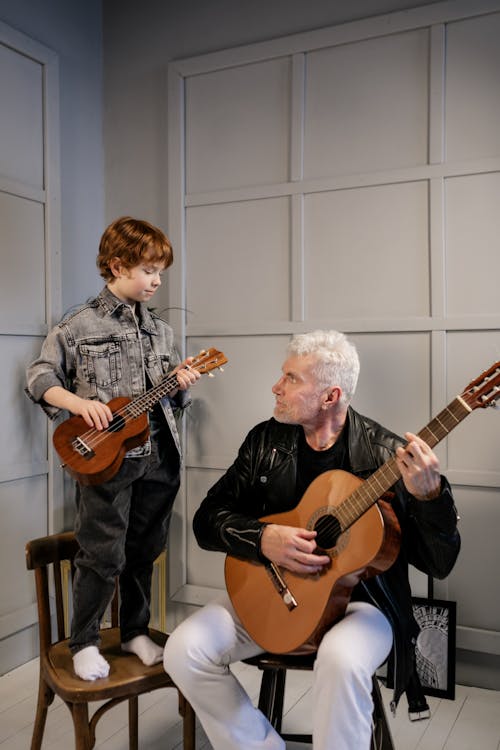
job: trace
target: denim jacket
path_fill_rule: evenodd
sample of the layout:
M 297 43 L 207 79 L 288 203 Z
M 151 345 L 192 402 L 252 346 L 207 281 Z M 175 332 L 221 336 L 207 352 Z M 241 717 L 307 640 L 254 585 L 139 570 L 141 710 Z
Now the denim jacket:
M 53 328 L 44 341 L 40 355 L 27 369 L 27 395 L 36 403 L 40 405 L 51 419 L 58 417 L 62 411 L 44 401 L 43 395 L 50 387 L 60 386 L 85 399 L 95 399 L 106 403 L 118 396 L 134 398 L 144 393 L 147 388 L 158 384 L 181 361 L 174 346 L 173 332 L 170 326 L 141 303 L 136 304 L 136 317 L 131 307 L 120 300 L 105 286 L 99 295 L 66 316 Z M 190 401 L 185 391 L 178 391 L 176 398 L 163 397 L 160 404 L 180 455 L 181 447 L 174 414 L 189 405 Z M 130 451 L 126 456 L 147 454 L 150 450 L 149 440 L 145 445 Z

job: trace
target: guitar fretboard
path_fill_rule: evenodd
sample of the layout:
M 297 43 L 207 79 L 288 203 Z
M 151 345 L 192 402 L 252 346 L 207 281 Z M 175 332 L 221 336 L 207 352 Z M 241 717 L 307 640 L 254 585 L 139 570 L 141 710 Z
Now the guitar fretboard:
M 365 513 L 401 476 L 395 456 L 380 467 L 349 496 L 336 508 L 336 515 L 343 532 L 347 529 Z M 432 448 L 435 446 L 453 430 L 472 410 L 461 397 L 457 397 L 417 434 Z

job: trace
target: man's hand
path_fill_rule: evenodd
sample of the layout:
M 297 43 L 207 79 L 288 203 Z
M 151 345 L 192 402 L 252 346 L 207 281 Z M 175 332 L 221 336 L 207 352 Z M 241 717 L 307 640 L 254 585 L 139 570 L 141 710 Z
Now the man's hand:
M 430 500 L 436 498 L 440 493 L 441 483 L 440 468 L 437 456 L 425 442 L 413 433 L 404 433 L 408 442 L 405 447 L 399 447 L 396 451 L 396 460 L 402 476 L 403 481 L 409 493 L 419 500 Z
M 316 574 L 331 562 L 329 556 L 314 554 L 316 544 L 315 540 L 316 532 L 284 525 L 270 524 L 264 528 L 261 539 L 261 552 L 272 562 L 296 573 L 307 574 Z

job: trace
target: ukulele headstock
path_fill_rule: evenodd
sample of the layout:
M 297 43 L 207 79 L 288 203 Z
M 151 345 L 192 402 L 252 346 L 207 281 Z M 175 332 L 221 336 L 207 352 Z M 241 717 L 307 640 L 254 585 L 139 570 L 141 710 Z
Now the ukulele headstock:
M 228 362 L 226 356 L 221 352 L 214 348 L 211 348 L 207 350 L 201 350 L 199 354 L 195 356 L 190 366 L 192 369 L 196 369 L 201 375 L 206 373 L 213 378 L 212 370 L 217 369 L 223 370 L 222 366 Z

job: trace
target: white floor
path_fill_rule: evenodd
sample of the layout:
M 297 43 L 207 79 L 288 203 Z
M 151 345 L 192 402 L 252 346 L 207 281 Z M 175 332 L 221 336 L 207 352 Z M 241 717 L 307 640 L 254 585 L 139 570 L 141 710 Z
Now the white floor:
M 429 698 L 432 714 L 431 719 L 413 723 L 408 720 L 405 699 L 401 700 L 395 720 L 388 712 L 396 750 L 500 750 L 500 692 L 459 686 L 454 701 Z M 36 659 L 0 678 L 0 750 L 27 750 L 30 746 L 37 692 L 38 664 Z M 182 750 L 181 725 L 177 712 L 176 692 L 171 689 L 154 692 L 141 698 L 139 723 L 140 739 L 140 750 Z M 284 728 L 289 731 L 310 732 L 310 673 L 290 672 L 287 681 Z M 122 704 L 106 714 L 98 725 L 96 748 L 103 750 L 128 750 L 127 708 Z M 49 711 L 42 750 L 70 750 L 74 747 L 72 725 L 68 710 L 57 698 Z M 261 676 L 256 669 L 239 663 L 235 669 L 240 679 L 252 696 L 257 699 Z M 197 732 L 197 750 L 210 750 L 210 745 L 199 726 Z M 310 750 L 310 746 L 288 742 L 287 750 Z M 387 705 L 390 698 L 389 691 L 382 688 Z

